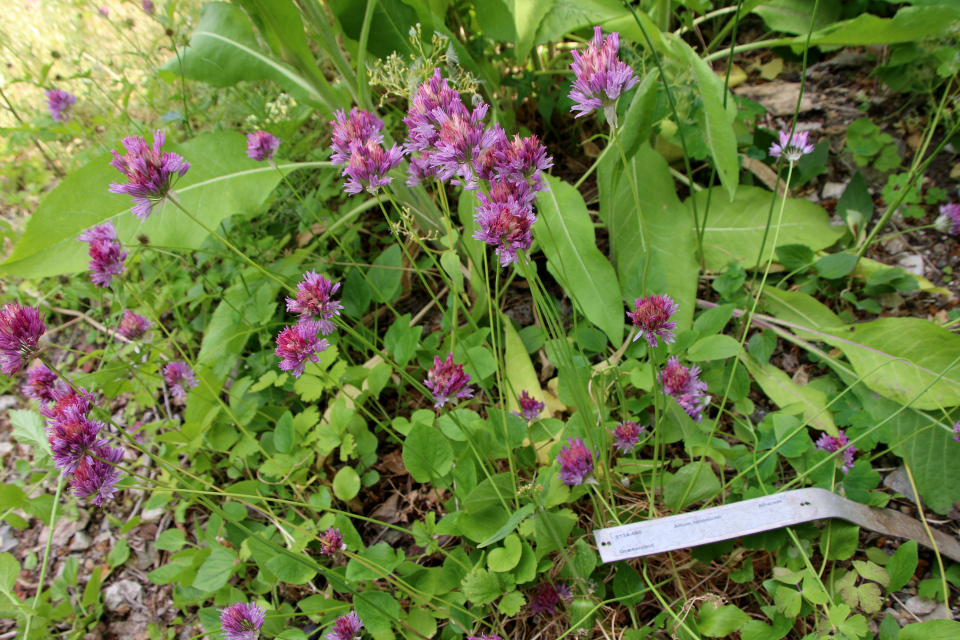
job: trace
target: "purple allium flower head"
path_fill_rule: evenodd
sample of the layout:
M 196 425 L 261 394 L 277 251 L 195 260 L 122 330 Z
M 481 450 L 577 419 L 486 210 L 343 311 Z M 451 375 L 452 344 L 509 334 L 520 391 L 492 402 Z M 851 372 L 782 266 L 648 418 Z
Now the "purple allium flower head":
M 335 121 L 330 122 L 333 128 L 331 146 L 334 152 L 331 158 L 332 164 L 337 165 L 350 163 L 354 142 L 363 145 L 371 141 L 378 145 L 382 143 L 383 138 L 380 132 L 384 126 L 382 120 L 371 112 L 354 107 L 349 114 L 342 110 L 335 112 Z
M 109 163 L 128 178 L 128 182 L 123 184 L 112 183 L 108 191 L 112 193 L 133 196 L 133 212 L 141 221 L 146 220 L 152 212 L 154 207 L 170 195 L 175 182 L 186 174 L 190 166 L 182 157 L 174 153 L 162 151 L 165 140 L 165 130 L 155 130 L 153 146 L 148 145 L 142 136 L 131 136 L 121 140 L 128 154 L 122 156 L 113 149 L 114 159 Z
M 849 444 L 849 439 L 845 434 L 843 430 L 840 429 L 837 436 L 831 436 L 825 433 L 815 443 L 817 448 L 829 453 L 833 453 L 842 450 L 843 461 L 841 469 L 845 475 L 854 467 L 854 457 L 857 451 L 855 447 Z
M 440 69 L 435 67 L 433 76 L 418 87 L 411 100 L 407 115 L 403 120 L 407 126 L 409 134 L 404 146 L 409 151 L 424 151 L 436 149 L 442 119 L 458 115 L 462 117 L 469 117 L 469 112 L 463 104 L 458 92 L 450 88 L 446 79 L 442 77 Z
M 525 203 L 521 200 L 528 191 L 518 192 L 511 188 L 517 185 L 503 182 L 496 183 L 489 196 L 482 193 L 476 194 L 481 203 L 476 211 L 475 218 L 478 228 L 473 238 L 495 247 L 501 266 L 507 266 L 518 261 L 517 251 L 528 251 L 533 241 L 531 227 L 537 220 L 529 203 Z
M 670 321 L 670 317 L 678 311 L 679 307 L 668 295 L 659 294 L 646 296 L 635 300 L 635 310 L 626 314 L 639 330 L 633 341 L 635 341 L 644 335 L 650 347 L 656 347 L 658 336 L 667 345 L 674 341 L 673 331 L 676 327 L 676 322 Z
M 486 103 L 480 103 L 468 116 L 456 113 L 449 115 L 438 108 L 433 111 L 441 123 L 436 153 L 431 156 L 433 164 L 438 167 L 438 177 L 443 181 L 459 176 L 451 182 L 456 185 L 462 185 L 464 189 L 473 190 L 479 187 L 473 163 L 480 158 L 483 151 L 493 146 L 503 133 L 498 127 L 485 128 L 483 122 L 489 107 Z
M 118 332 L 125 338 L 132 341 L 136 341 L 142 339 L 153 323 L 145 317 L 126 309 L 119 323 Z
M 955 236 L 960 235 L 960 205 L 952 203 L 947 203 L 939 207 L 939 215 L 934 223 L 937 230 L 943 233 Z
M 98 7 L 97 11 L 100 16 L 104 18 L 108 18 L 109 16 L 109 11 L 108 7 L 102 5 Z
M 314 271 L 304 273 L 303 282 L 299 283 L 296 301 L 287 297 L 287 310 L 300 316 L 301 321 L 317 321 L 321 334 L 327 335 L 333 332 L 336 328 L 331 320 L 335 316 L 339 316 L 339 311 L 343 308 L 340 302 L 330 298 L 340 288 L 340 283 L 333 283 Z
M 699 379 L 700 370 L 698 366 L 694 365 L 689 368 L 680 364 L 677 356 L 671 356 L 666 366 L 659 374 L 659 380 L 665 393 L 675 398 L 679 404 L 689 416 L 699 423 L 702 418 L 702 412 L 708 406 L 710 399 L 705 393 L 708 385 Z
M 127 269 L 122 265 L 127 255 L 118 240 L 114 226 L 112 222 L 107 223 L 90 228 L 79 235 L 78 241 L 89 243 L 88 255 L 92 258 L 88 263 L 92 281 L 97 287 L 108 288 L 114 275 L 118 275 Z
M 960 421 L 956 421 L 953 426 L 953 438 L 956 442 L 960 443 Z
M 318 339 L 317 335 L 320 331 L 319 323 L 315 321 L 305 320 L 294 326 L 283 329 L 277 336 L 276 343 L 275 355 L 283 360 L 278 364 L 281 370 L 291 372 L 296 379 L 303 374 L 307 362 L 320 363 L 320 358 L 319 354 L 329 347 L 325 339 Z
M 155 3 L 151 0 L 142 0 L 141 5 L 143 11 L 149 16 L 153 16 L 155 11 Z
M 16 302 L 5 304 L 0 311 L 0 371 L 7 375 L 12 375 L 18 372 L 32 359 L 38 354 L 38 345 L 39 339 L 45 332 L 44 316 L 39 312 L 38 308 L 23 306 Z
M 257 131 L 247 135 L 248 143 L 247 154 L 249 158 L 258 161 L 263 161 L 268 159 L 272 159 L 274 154 L 277 150 L 281 143 L 280 139 L 265 131 Z
M 413 187 L 433 179 L 437 178 L 438 167 L 433 164 L 432 157 L 433 151 L 425 150 L 427 151 L 421 151 L 417 157 L 411 157 L 409 160 L 407 185 Z
M 388 177 L 387 173 L 398 166 L 403 158 L 403 149 L 395 145 L 387 151 L 377 142 L 370 140 L 364 143 L 354 143 L 351 148 L 351 155 L 348 163 L 342 171 L 342 175 L 348 178 L 344 188 L 346 192 L 352 195 L 358 194 L 365 190 L 374 196 L 380 188 L 392 182 L 392 178 Z
M 102 422 L 88 419 L 83 411 L 74 406 L 66 409 L 60 417 L 50 420 L 46 433 L 55 465 L 63 476 L 73 473 L 82 461 L 92 462 L 91 454 L 95 454 L 107 444 L 107 440 L 99 435 L 104 426 Z
M 809 132 L 796 132 L 792 134 L 788 131 L 781 131 L 779 134 L 779 143 L 772 143 L 769 152 L 770 156 L 777 158 L 782 156 L 792 163 L 796 162 L 804 155 L 814 152 L 814 146 L 808 142 Z
M 518 401 L 521 411 L 517 411 L 511 412 L 526 420 L 524 421 L 531 422 L 537 420 L 540 414 L 546 406 L 545 403 L 541 402 L 530 396 L 524 389 L 518 397 Z
M 95 403 L 94 394 L 88 392 L 81 387 L 75 391 L 68 388 L 63 389 L 59 388 L 53 389 L 51 393 L 53 400 L 53 405 L 40 408 L 40 414 L 49 420 L 65 420 L 71 411 L 75 411 L 82 415 L 86 415 Z
M 65 391 L 66 387 L 56 374 L 48 369 L 45 365 L 41 363 L 33 367 L 27 371 L 27 380 L 21 390 L 26 397 L 35 399 L 41 402 L 56 402 L 56 397 L 55 393 Z
M 596 109 L 603 109 L 607 120 L 613 126 L 617 125 L 615 106 L 620 95 L 637 84 L 638 80 L 631 67 L 618 59 L 619 41 L 619 33 L 611 33 L 604 39 L 601 27 L 595 26 L 593 39 L 584 51 L 575 50 L 573 54 L 574 62 L 570 65 L 576 74 L 569 96 L 576 104 L 570 110 L 577 113 L 576 118 L 586 115 Z
M 560 449 L 559 454 L 556 459 L 560 465 L 560 471 L 558 475 L 565 485 L 575 486 L 582 484 L 588 480 L 594 469 L 593 455 L 580 438 L 568 438 L 568 444 Z
M 506 179 L 510 179 L 504 172 L 505 167 L 502 163 L 502 155 L 506 147 L 510 144 L 506 134 L 497 122 L 488 130 L 493 142 L 480 152 L 471 162 L 476 178 L 492 183 L 496 179 L 502 176 Z
M 331 632 L 324 636 L 329 640 L 355 640 L 362 635 L 363 624 L 354 610 L 349 613 L 336 619 Z
M 257 640 L 261 629 L 264 624 L 266 610 L 257 604 L 237 603 L 224 609 L 221 613 L 220 617 L 222 637 L 226 640 Z
M 541 173 L 553 166 L 553 157 L 547 155 L 546 147 L 541 144 L 537 136 L 533 135 L 523 138 L 516 134 L 512 141 L 502 146 L 496 150 L 497 162 L 501 174 L 513 181 L 528 181 L 533 194 L 548 189 L 547 184 L 541 179 Z
M 569 587 L 562 584 L 558 587 L 548 582 L 543 582 L 535 587 L 531 596 L 530 601 L 531 610 L 534 615 L 542 613 L 548 616 L 554 615 L 562 600 L 568 600 L 570 595 Z
M 344 541 L 344 537 L 341 533 L 338 528 L 329 528 L 323 535 L 320 540 L 321 547 L 320 552 L 325 555 L 333 557 L 338 552 L 348 548 Z
M 62 89 L 52 89 L 45 92 L 48 111 L 53 121 L 58 123 L 65 122 L 69 119 L 69 113 L 73 105 L 78 101 L 76 96 Z
M 174 398 L 185 398 L 189 389 L 197 387 L 198 383 L 195 374 L 185 362 L 177 361 L 167 363 L 163 370 L 164 378 L 169 387 Z
M 471 377 L 463 371 L 463 365 L 453 363 L 453 354 L 449 353 L 445 361 L 441 361 L 438 356 L 434 356 L 434 364 L 428 371 L 428 378 L 423 381 L 424 385 L 432 392 L 436 408 L 441 408 L 449 401 L 455 403 L 462 399 L 468 399 L 473 397 L 473 389 L 467 386 Z
M 117 491 L 114 485 L 120 478 L 120 471 L 115 465 L 122 460 L 124 453 L 122 448 L 102 447 L 94 452 L 95 458 L 85 458 L 76 466 L 71 484 L 74 490 L 73 495 L 80 498 L 92 497 L 92 501 L 96 506 L 101 506 L 107 501 L 113 498 Z
M 644 432 L 645 428 L 637 423 L 630 421 L 625 421 L 612 430 L 614 441 L 614 447 L 620 450 L 621 453 L 626 454 L 633 451 L 640 439 L 640 435 Z

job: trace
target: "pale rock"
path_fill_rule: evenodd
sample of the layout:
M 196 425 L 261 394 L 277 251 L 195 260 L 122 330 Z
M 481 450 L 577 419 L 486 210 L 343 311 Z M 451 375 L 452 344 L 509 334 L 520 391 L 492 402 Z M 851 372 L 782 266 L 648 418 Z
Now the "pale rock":
M 904 604 L 905 608 L 911 613 L 919 618 L 920 617 L 933 613 L 935 609 L 937 609 L 938 602 L 936 600 L 919 596 L 915 596 L 908 599 Z
M 19 545 L 19 540 L 14 535 L 11 527 L 8 523 L 4 522 L 0 526 L 0 553 L 3 553 L 11 551 Z
M 898 265 L 908 273 L 921 277 L 924 277 L 924 264 L 922 256 L 915 254 L 910 254 L 903 257 L 898 260 Z
M 12 395 L 0 395 L 0 412 L 5 412 L 15 406 L 18 402 L 17 396 Z
M 833 182 L 827 182 L 824 186 L 821 194 L 823 199 L 839 199 L 842 195 L 846 187 L 845 183 Z
M 12 451 L 14 447 L 12 443 L 8 442 L 0 442 L 0 458 L 2 458 Z
M 902 237 L 898 235 L 886 241 L 881 243 L 888 254 L 895 255 L 904 251 L 909 248 L 906 242 Z
M 107 610 L 116 612 L 122 607 L 138 604 L 142 594 L 142 588 L 140 584 L 132 580 L 124 579 L 111 584 L 104 593 L 104 604 Z
M 69 549 L 71 551 L 83 551 L 89 548 L 93 542 L 93 537 L 83 531 L 78 531 L 73 537 Z
M 78 511 L 78 519 L 74 520 L 63 518 L 58 518 L 53 532 L 52 541 L 53 546 L 58 548 L 67 546 L 70 540 L 78 531 L 82 531 L 86 526 L 89 521 L 89 515 L 87 511 L 82 509 Z M 49 534 L 49 528 L 45 525 L 40 532 L 39 540 L 45 542 Z
M 920 618 L 925 622 L 928 622 L 936 620 L 953 620 L 952 612 L 949 610 L 945 603 L 941 602 L 938 602 L 936 608 L 930 613 Z
M 141 519 L 141 524 L 144 524 L 156 521 L 161 517 L 162 517 L 166 510 L 165 507 L 158 507 L 160 508 L 151 509 L 142 511 L 140 515 Z

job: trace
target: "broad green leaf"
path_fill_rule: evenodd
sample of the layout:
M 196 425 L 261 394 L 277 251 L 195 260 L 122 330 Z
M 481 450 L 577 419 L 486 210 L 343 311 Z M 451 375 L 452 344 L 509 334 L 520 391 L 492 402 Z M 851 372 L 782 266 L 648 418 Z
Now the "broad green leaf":
M 400 621 L 400 605 L 393 596 L 379 591 L 369 590 L 354 594 L 353 603 L 357 614 L 363 622 L 366 630 L 375 635 L 390 633 L 393 623 Z
M 960 362 L 948 369 L 960 356 L 960 336 L 924 319 L 904 317 L 895 317 L 862 323 L 843 329 L 833 329 L 822 340 L 841 350 L 868 387 L 891 400 L 920 409 L 936 410 L 941 407 L 951 407 L 960 404 Z M 930 390 L 920 393 L 932 383 Z M 940 374 L 944 374 L 938 381 L 934 381 Z
M 810 46 L 831 45 L 876 45 L 918 41 L 922 39 L 943 35 L 960 15 L 960 8 L 940 5 L 941 6 L 908 7 L 901 8 L 893 18 L 885 19 L 865 12 L 850 20 L 838 23 L 812 34 L 810 41 Z M 795 46 L 805 46 L 807 39 L 805 35 L 796 37 Z
M 503 505 L 505 501 L 509 505 L 514 489 L 512 476 L 506 473 L 502 473 L 483 480 L 470 492 L 464 501 L 463 506 L 467 513 L 475 513 L 494 505 Z
M 184 533 L 178 529 L 174 528 L 170 528 L 161 533 L 157 539 L 155 545 L 158 550 L 171 551 L 179 551 L 185 545 L 186 541 Z
M 685 507 L 700 501 L 711 498 L 719 494 L 721 486 L 709 462 L 702 463 L 694 462 L 683 466 L 667 483 L 664 489 L 664 504 L 673 511 L 679 511 Z
M 874 581 L 887 588 L 890 583 L 890 576 L 884 568 L 870 561 L 853 560 L 853 564 L 860 576 L 865 579 Z
M 118 539 L 118 541 L 107 555 L 107 561 L 111 568 L 115 568 L 125 563 L 129 559 L 130 553 L 130 549 L 124 538 Z
M 361 485 L 360 477 L 352 467 L 348 466 L 344 466 L 337 472 L 332 484 L 334 493 L 339 500 L 348 501 L 354 498 L 359 492 Z
M 19 562 L 9 553 L 5 552 L 0 555 L 0 591 L 10 593 L 12 593 L 21 569 Z
M 879 586 L 874 583 L 865 583 L 857 587 L 858 597 L 861 610 L 868 614 L 873 614 L 879 612 L 883 602 L 882 592 Z
M 517 42 L 517 32 L 512 10 L 513 6 L 513 0 L 473 0 L 477 22 L 483 34 L 494 40 L 505 42 Z
M 529 355 L 520 337 L 508 317 L 503 315 L 504 343 L 504 367 L 510 388 L 510 392 L 507 399 L 507 406 L 509 411 L 519 411 L 519 404 L 517 399 L 523 391 L 539 402 L 545 402 L 539 380 Z M 539 417 L 546 418 L 550 416 L 550 412 L 545 406 Z
M 294 585 L 300 585 L 305 584 L 316 576 L 316 571 L 307 564 L 284 554 L 279 554 L 269 559 L 266 563 L 266 568 L 277 577 L 280 581 Z
M 898 640 L 956 640 L 960 635 L 960 622 L 949 620 L 936 620 L 927 622 L 915 624 L 909 624 L 901 629 Z
M 778 319 L 797 326 L 819 331 L 827 329 L 845 327 L 845 323 L 827 307 L 813 297 L 798 291 L 782 290 L 767 286 L 764 291 L 762 301 L 764 308 Z M 822 337 L 817 334 L 791 327 L 789 328 L 800 337 L 819 341 Z
M 692 322 L 700 267 L 696 257 L 696 244 L 693 215 L 679 202 L 668 163 L 644 141 L 628 164 L 637 186 L 642 211 L 653 249 L 650 273 L 647 278 L 648 292 L 669 294 L 681 309 L 673 317 L 680 331 L 690 328 Z M 616 257 L 622 284 L 622 292 L 632 310 L 633 299 L 642 296 L 641 286 L 645 252 L 640 223 L 630 186 L 621 161 L 611 153 L 601 162 L 598 172 L 598 185 L 600 192 L 600 216 L 607 224 L 611 235 L 615 235 Z
M 499 547 L 491 550 L 487 558 L 489 571 L 501 573 L 509 571 L 516 567 L 520 560 L 522 549 L 520 538 L 516 534 L 512 534 L 505 537 L 503 547 Z
M 550 189 L 537 195 L 541 221 L 534 228 L 536 238 L 548 258 L 548 269 L 564 286 L 565 290 L 588 319 L 603 330 L 615 348 L 623 343 L 625 313 L 616 274 L 608 259 L 596 248 L 594 228 L 582 197 L 573 186 L 550 176 L 546 176 Z
M 37 278 L 84 271 L 88 266 L 87 245 L 76 240 L 78 234 L 89 227 L 109 221 L 114 222 L 120 242 L 130 246 L 139 234 L 146 234 L 153 246 L 163 246 L 185 251 L 198 248 L 209 234 L 170 203 L 156 209 L 143 224 L 131 212 L 130 197 L 108 193 L 110 183 L 120 181 L 122 177 L 109 163 L 111 156 L 105 153 L 69 175 L 47 196 L 29 219 L 25 230 L 10 256 L 0 267 L 4 273 L 26 278 Z M 187 174 L 176 183 L 176 191 L 183 206 L 210 228 L 217 228 L 224 219 L 234 214 L 249 215 L 259 211 L 281 178 L 279 171 L 264 163 L 258 163 L 246 157 L 246 138 L 239 133 L 217 132 L 200 135 L 182 144 L 167 143 L 163 150 L 181 154 L 191 165 Z M 279 163 L 280 170 L 287 171 L 300 167 L 320 166 L 328 163 Z
M 0 485 L 0 502 L 5 510 L 10 510 L 19 508 L 26 501 L 27 497 L 26 493 L 18 486 L 9 484 Z
M 542 20 L 553 4 L 553 0 L 507 0 L 507 4 L 510 8 L 514 19 L 516 38 L 514 48 L 515 57 L 519 61 L 524 61 L 532 48 L 535 36 Z
M 859 529 L 857 525 L 836 519 L 829 520 L 826 538 L 828 547 L 823 545 L 823 550 L 828 560 L 848 560 L 856 551 L 859 540 Z
M 740 349 L 740 343 L 732 337 L 721 334 L 719 335 L 712 335 L 702 339 L 692 345 L 687 352 L 686 356 L 689 361 L 694 362 L 699 362 L 713 360 L 720 360 L 737 355 Z
M 489 539 L 478 545 L 478 548 L 483 548 L 495 543 L 511 534 L 521 521 L 532 514 L 535 509 L 535 505 L 528 504 L 512 514 L 508 522 Z
M 800 402 L 804 408 L 804 417 L 815 428 L 833 435 L 838 433 L 833 418 L 833 413 L 825 409 L 827 402 L 826 393 L 809 386 L 795 384 L 785 372 L 768 364 L 761 364 L 747 354 L 741 354 L 741 360 L 755 381 L 772 401 L 781 409 Z
M 293 420 L 293 416 L 290 411 L 286 411 L 277 422 L 274 432 L 274 446 L 278 452 L 286 454 L 290 453 L 293 449 L 296 438 L 296 434 Z
M 447 438 L 438 430 L 415 422 L 405 439 L 402 455 L 405 467 L 412 477 L 418 482 L 428 482 L 444 477 L 452 468 L 454 457 L 454 452 Z
M 901 545 L 890 559 L 886 567 L 890 580 L 888 587 L 888 591 L 897 591 L 903 588 L 912 577 L 916 571 L 918 563 L 918 544 L 916 540 L 909 540 Z
M 619 133 L 625 154 L 628 160 L 633 158 L 643 143 L 648 142 L 656 119 L 656 113 L 659 73 L 655 70 L 651 70 L 640 83 L 621 123 Z M 619 164 L 622 168 L 622 160 L 614 158 Z M 613 156 L 612 152 L 607 156 Z
M 685 42 L 677 37 L 672 37 L 671 41 L 692 68 L 699 88 L 699 96 L 703 103 L 701 113 L 704 120 L 703 126 L 700 130 L 704 137 L 704 141 L 712 156 L 721 182 L 729 197 L 729 201 L 733 201 L 738 188 L 739 176 L 739 162 L 737 152 L 737 142 L 733 127 L 737 111 L 734 100 L 729 99 L 724 107 L 724 80 Z M 701 211 L 707 211 L 705 206 Z
M 776 606 L 778 611 L 789 618 L 795 618 L 799 613 L 802 602 L 802 597 L 798 591 L 789 587 L 780 586 L 774 596 Z
M 221 545 L 217 544 L 212 546 L 210 554 L 201 566 L 194 581 L 191 586 L 203 592 L 211 593 L 217 591 L 226 584 L 232 574 L 237 558 L 236 553 Z
M 705 231 L 704 250 L 707 268 L 719 272 L 727 263 L 736 262 L 745 269 L 757 267 L 757 260 L 774 193 L 761 188 L 743 185 L 738 188 L 732 202 L 723 196 L 720 187 L 712 187 L 715 192 L 710 200 L 710 213 Z M 801 198 L 788 198 L 783 208 L 783 216 L 777 245 L 805 244 L 815 251 L 831 246 L 844 234 L 845 228 L 830 225 L 828 213 L 820 206 Z M 764 247 L 763 264 L 774 254 L 773 238 L 778 219 L 781 202 L 778 198 L 770 228 L 770 234 Z M 695 194 L 700 212 L 705 210 L 710 191 L 706 189 Z M 685 204 L 692 212 L 692 204 L 689 197 Z
M 379 302 L 390 302 L 398 296 L 400 291 L 402 275 L 402 258 L 400 246 L 393 242 L 389 247 L 384 250 L 374 261 L 372 266 L 368 270 L 368 280 L 373 300 Z
M 851 273 L 857 261 L 856 255 L 849 253 L 836 253 L 826 255 L 818 260 L 815 265 L 818 275 L 822 278 L 830 280 L 842 278 Z
M 367 51 L 377 58 L 383 59 L 396 51 L 404 60 L 407 55 L 417 53 L 409 40 L 409 30 L 417 23 L 417 14 L 411 6 L 399 0 L 374 0 L 374 7 L 367 44 Z M 359 40 L 367 2 L 358 2 L 354 0 L 335 0 L 330 2 L 331 8 L 342 26 L 344 34 L 355 41 Z M 425 40 L 429 42 L 429 32 L 425 31 L 423 35 Z
M 505 593 L 511 590 L 515 584 L 513 578 L 509 574 L 489 572 L 483 568 L 472 571 L 462 581 L 463 592 L 469 601 L 479 605 L 491 603 Z
M 52 468 L 52 460 L 49 444 L 44 429 L 44 421 L 37 413 L 25 410 L 16 409 L 10 411 L 8 415 L 13 428 L 11 435 L 21 444 L 29 445 L 33 448 L 34 462 L 37 466 L 45 468 Z
M 752 10 L 756 14 L 760 15 L 767 27 L 771 30 L 797 35 L 805 35 L 810 31 L 814 8 L 819 3 L 816 18 L 813 22 L 813 30 L 822 29 L 836 21 L 840 16 L 841 3 L 827 2 L 816 2 L 816 0 L 771 0 Z
M 730 605 L 715 607 L 710 603 L 705 603 L 699 610 L 697 618 L 697 626 L 703 636 L 714 638 L 724 638 L 740 629 L 751 619 L 748 615 L 736 606 Z
M 520 591 L 512 591 L 502 597 L 498 605 L 498 611 L 504 615 L 509 616 L 517 615 L 526 603 L 526 598 Z
M 568 32 L 587 27 L 600 26 L 604 33 L 618 32 L 621 38 L 629 39 L 641 46 L 646 46 L 646 41 L 632 14 L 617 0 L 554 0 L 551 7 L 541 21 L 534 43 L 539 44 L 556 41 Z M 643 23 L 645 29 L 655 48 L 662 49 L 662 37 L 656 26 L 646 14 L 637 9 L 637 15 Z

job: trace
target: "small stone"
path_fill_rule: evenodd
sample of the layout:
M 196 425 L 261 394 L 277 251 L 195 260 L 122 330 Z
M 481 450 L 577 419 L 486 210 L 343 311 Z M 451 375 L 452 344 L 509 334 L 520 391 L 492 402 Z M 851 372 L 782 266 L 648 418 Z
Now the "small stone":
M 910 254 L 902 257 L 898 260 L 898 265 L 908 273 L 921 277 L 923 277 L 925 272 L 924 267 L 924 262 L 922 256 L 915 254 Z
M 0 395 L 0 412 L 4 412 L 16 405 L 18 401 L 16 396 L 12 395 Z
M 960 163 L 956 163 L 951 169 L 950 174 L 949 173 L 950 178 L 955 179 L 960 178 Z
M 117 612 L 124 607 L 129 610 L 131 604 L 137 604 L 142 594 L 142 588 L 140 584 L 131 580 L 124 579 L 111 584 L 106 590 L 104 594 L 104 603 L 107 610 Z
M 145 510 L 141 512 L 141 523 L 147 523 L 155 521 L 162 517 L 165 512 L 165 507 L 158 507 L 160 508 Z
M 19 541 L 13 534 L 11 526 L 8 523 L 4 522 L 0 526 L 0 553 L 8 552 L 14 549 L 19 545 Z
M 904 239 L 900 236 L 895 236 L 889 240 L 881 243 L 886 251 L 890 255 L 895 255 L 901 253 L 909 248 Z
M 930 614 L 920 617 L 924 622 L 928 622 L 936 620 L 953 620 L 952 612 L 947 608 L 946 603 L 938 602 L 936 607 Z
M 93 542 L 93 537 L 83 531 L 79 531 L 74 535 L 69 548 L 70 551 L 83 551 L 89 548 Z
M 905 607 L 909 612 L 918 617 L 925 616 L 934 612 L 937 608 L 938 602 L 934 599 L 926 598 L 919 596 L 915 596 L 908 599 L 904 604 Z
M 835 182 L 827 182 L 822 189 L 822 199 L 839 199 L 847 186 L 843 183 Z

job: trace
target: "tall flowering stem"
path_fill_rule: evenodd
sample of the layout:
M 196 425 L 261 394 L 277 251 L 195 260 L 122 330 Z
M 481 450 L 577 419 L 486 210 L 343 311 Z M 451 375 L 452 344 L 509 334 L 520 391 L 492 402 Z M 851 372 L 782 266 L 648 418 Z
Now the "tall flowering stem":
M 52 544 L 52 539 L 55 528 L 57 510 L 62 491 L 64 480 L 64 476 L 58 477 L 58 483 L 51 510 L 49 531 L 40 572 L 37 591 L 34 599 L 33 610 L 37 609 L 43 590 L 43 586 L 46 573 L 49 564 L 49 560 Z M 26 621 L 24 627 L 24 638 L 29 638 L 33 619 L 32 615 L 28 612 L 26 615 Z

